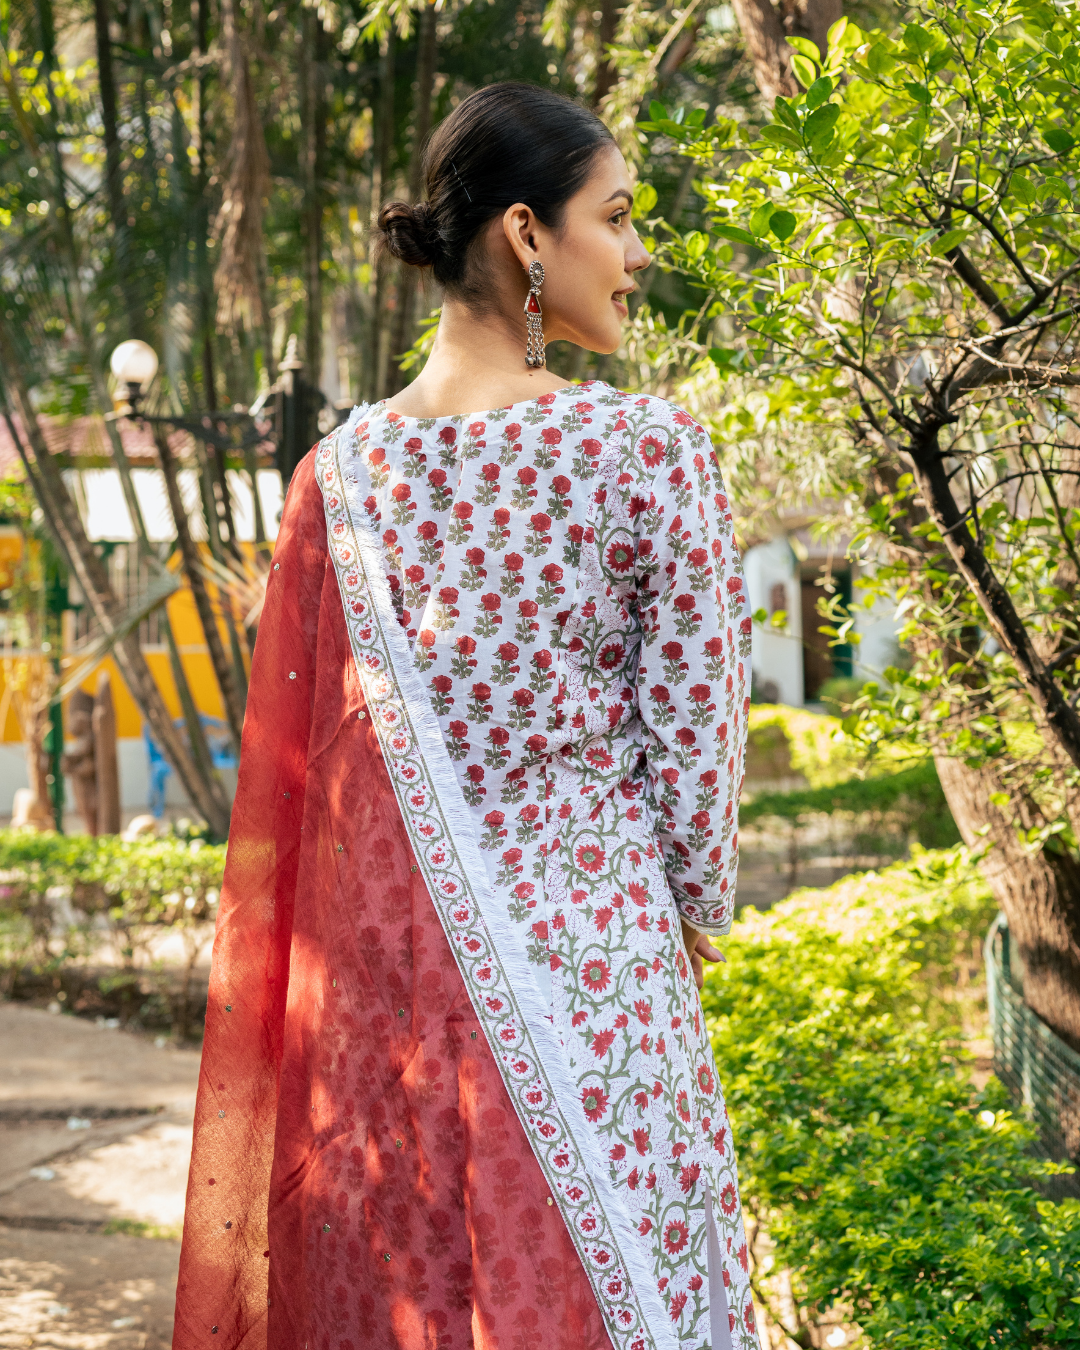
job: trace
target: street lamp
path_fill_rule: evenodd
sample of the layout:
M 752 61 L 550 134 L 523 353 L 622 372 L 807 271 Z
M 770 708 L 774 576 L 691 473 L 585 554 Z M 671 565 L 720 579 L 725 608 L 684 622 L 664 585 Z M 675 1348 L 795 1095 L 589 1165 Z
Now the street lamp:
M 217 459 L 229 452 L 244 451 L 268 438 L 267 432 L 259 426 L 260 419 L 273 421 L 278 467 L 286 486 L 295 468 L 319 433 L 318 414 L 328 403 L 321 391 L 305 381 L 302 361 L 298 357 L 296 336 L 291 334 L 277 382 L 264 391 L 249 409 L 237 404 L 232 410 L 190 414 L 186 417 L 151 416 L 140 411 L 140 404 L 156 375 L 159 363 L 153 347 L 139 339 L 122 341 L 111 354 L 110 367 L 119 390 L 124 390 L 112 416 L 138 418 L 147 423 L 186 429 L 211 447 Z M 272 418 L 263 410 L 273 397 Z M 241 426 L 239 442 L 232 432 L 233 425 Z M 338 421 L 345 415 L 339 411 Z M 223 459 L 219 467 L 224 472 Z
M 134 339 L 121 342 L 113 352 L 110 359 L 110 369 L 119 386 L 126 386 L 128 402 L 134 410 L 141 396 L 147 391 L 157 372 L 159 361 L 154 349 L 141 340 Z

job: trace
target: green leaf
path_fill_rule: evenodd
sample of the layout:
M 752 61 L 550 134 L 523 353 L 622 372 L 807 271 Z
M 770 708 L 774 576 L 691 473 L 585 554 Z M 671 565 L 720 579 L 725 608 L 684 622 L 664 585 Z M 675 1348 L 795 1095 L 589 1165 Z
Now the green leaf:
M 960 228 L 956 228 L 947 232 L 934 243 L 930 250 L 931 255 L 937 257 L 943 256 L 961 244 L 968 236 L 967 230 Z
M 1051 150 L 1058 155 L 1064 155 L 1069 153 L 1075 144 L 1075 139 L 1071 134 L 1058 127 L 1047 127 L 1042 130 L 1043 138 Z
M 871 47 L 866 58 L 866 64 L 871 73 L 876 76 L 886 75 L 896 64 L 895 58 L 891 55 L 886 44 L 882 42 L 878 42 Z
M 797 149 L 802 149 L 802 140 L 798 133 L 785 126 L 780 126 L 773 124 L 762 128 L 759 137 L 769 143 L 782 145 Z
M 816 44 L 809 39 L 797 36 L 791 36 L 786 39 L 791 48 L 816 63 L 820 63 L 820 52 Z
M 837 20 L 829 27 L 826 40 L 827 46 L 830 50 L 835 47 L 840 45 L 849 23 L 848 17 L 844 16 Z
M 808 109 L 815 109 L 831 95 L 834 85 L 832 79 L 826 76 L 822 76 L 814 81 L 806 92 L 805 104 Z
M 774 115 L 794 130 L 798 131 L 801 125 L 798 115 L 788 100 L 779 95 L 774 102 Z
M 658 121 L 670 118 L 668 110 L 664 104 L 657 100 L 652 100 L 649 105 L 649 116 L 652 121 Z
M 801 55 L 796 54 L 792 57 L 791 64 L 795 76 L 804 87 L 808 87 L 812 85 L 817 77 L 818 67 L 816 63 Z
M 769 227 L 769 221 L 775 209 L 774 205 L 770 202 L 766 202 L 756 208 L 750 217 L 749 226 L 751 233 L 756 236 L 761 237 L 765 235 Z
M 718 369 L 728 372 L 732 367 L 734 359 L 737 354 L 737 349 L 716 347 L 709 350 L 709 356 Z
M 633 217 L 643 217 L 653 210 L 657 202 L 657 191 L 649 182 L 639 182 L 634 188 Z
M 917 55 L 922 56 L 941 49 L 944 44 L 944 38 L 930 32 L 920 25 L 912 23 L 905 26 L 903 34 L 903 41 L 908 50 Z
M 760 243 L 753 235 L 738 227 L 728 225 L 718 222 L 714 222 L 712 227 L 716 234 L 732 241 L 759 247 Z
M 824 148 L 832 138 L 835 126 L 839 118 L 841 110 L 839 105 L 830 103 L 817 108 L 807 117 L 804 129 L 805 137 L 815 151 Z
M 707 235 L 699 231 L 693 231 L 684 238 L 684 246 L 687 256 L 694 260 L 699 259 L 705 252 L 709 245 L 709 239 Z
M 769 229 L 772 234 L 781 241 L 787 240 L 795 231 L 797 224 L 796 217 L 789 211 L 776 211 L 769 220 Z

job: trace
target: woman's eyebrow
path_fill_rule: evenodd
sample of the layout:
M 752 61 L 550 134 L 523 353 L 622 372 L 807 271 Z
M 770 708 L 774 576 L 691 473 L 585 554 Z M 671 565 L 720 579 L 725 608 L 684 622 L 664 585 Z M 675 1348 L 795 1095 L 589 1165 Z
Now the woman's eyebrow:
M 618 189 L 610 195 L 602 204 L 606 204 L 621 196 L 626 200 L 629 205 L 633 205 L 633 197 L 631 192 L 626 189 Z

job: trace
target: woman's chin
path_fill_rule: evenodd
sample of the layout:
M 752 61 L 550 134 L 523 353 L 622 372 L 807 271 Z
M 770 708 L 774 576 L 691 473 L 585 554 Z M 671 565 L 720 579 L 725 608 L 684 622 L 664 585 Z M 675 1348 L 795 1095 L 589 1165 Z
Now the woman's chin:
M 587 343 L 583 343 L 588 350 L 600 355 L 610 355 L 617 351 L 623 340 L 621 327 L 602 333 L 597 333 L 591 336 Z

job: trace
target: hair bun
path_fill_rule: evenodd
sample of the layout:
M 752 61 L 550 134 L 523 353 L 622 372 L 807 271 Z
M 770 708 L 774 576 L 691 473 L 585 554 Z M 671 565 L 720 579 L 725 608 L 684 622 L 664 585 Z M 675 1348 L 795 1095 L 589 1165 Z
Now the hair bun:
M 401 201 L 392 201 L 381 207 L 377 224 L 386 248 L 392 256 L 411 266 L 424 267 L 434 265 L 441 253 L 441 242 L 431 206 L 426 202 L 411 204 Z

